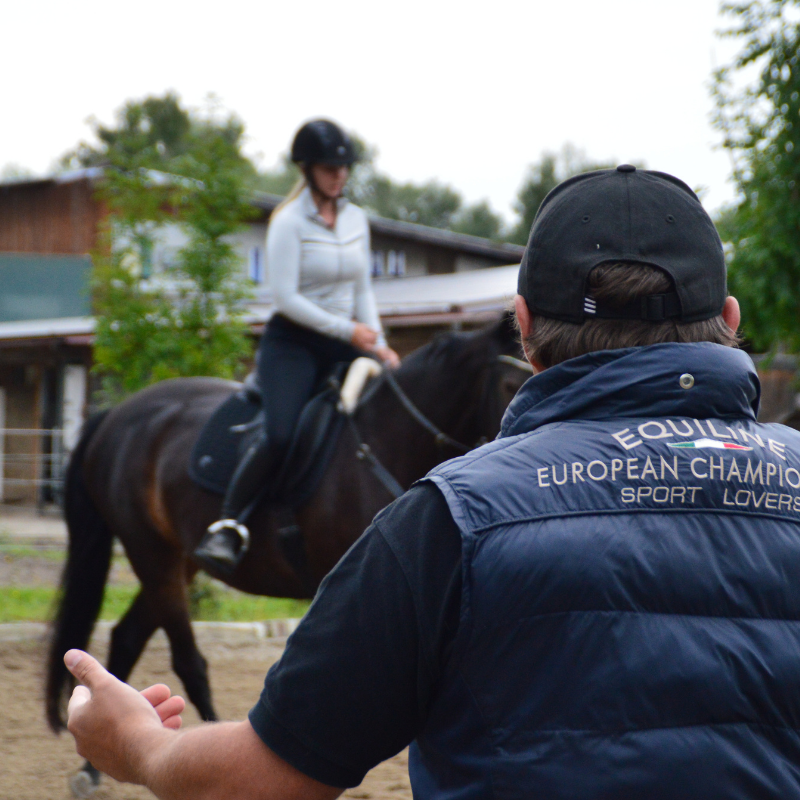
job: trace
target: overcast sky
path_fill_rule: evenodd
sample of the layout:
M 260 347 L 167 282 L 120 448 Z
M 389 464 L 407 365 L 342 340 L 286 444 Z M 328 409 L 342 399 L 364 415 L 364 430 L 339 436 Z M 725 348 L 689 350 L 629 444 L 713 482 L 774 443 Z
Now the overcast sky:
M 4 3 L 0 55 L 4 124 L 0 125 L 0 167 L 11 162 L 44 174 L 62 153 L 90 135 L 87 119 L 92 116 L 108 123 L 124 100 L 175 89 L 188 105 L 198 107 L 211 92 L 246 122 L 249 152 L 267 166 L 275 162 L 302 120 L 328 115 L 379 148 L 378 167 L 400 181 L 438 179 L 461 190 L 469 201 L 485 198 L 507 218 L 528 163 L 570 141 L 596 160 L 644 161 L 648 167 L 674 173 L 693 186 L 706 186 L 705 205 L 712 211 L 733 197 L 728 156 L 714 147 L 719 137 L 710 124 L 711 101 L 708 88 L 712 66 L 729 60 L 733 46 L 713 35 L 720 23 L 717 0 L 603 0 L 480 0 L 405 0 L 401 2 L 288 0 L 282 2 L 139 0 L 134 4 L 87 0 Z

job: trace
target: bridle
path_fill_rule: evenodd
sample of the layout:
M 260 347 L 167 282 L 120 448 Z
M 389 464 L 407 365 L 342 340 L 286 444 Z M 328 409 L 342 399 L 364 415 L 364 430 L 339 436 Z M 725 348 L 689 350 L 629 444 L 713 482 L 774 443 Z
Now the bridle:
M 416 406 L 399 384 L 391 370 L 385 369 L 382 375 L 384 381 L 410 416 L 422 427 L 432 435 L 438 448 L 449 447 L 465 454 L 487 443 L 486 437 L 481 437 L 474 445 L 470 446 L 458 441 L 440 429 Z M 384 465 L 380 461 L 360 435 L 352 414 L 347 414 L 347 421 L 357 443 L 356 458 L 366 462 L 376 477 L 395 499 L 403 494 L 405 490 Z M 497 362 L 531 373 L 531 365 L 510 355 L 500 355 L 495 358 Z M 485 395 L 481 402 L 482 407 L 485 402 Z

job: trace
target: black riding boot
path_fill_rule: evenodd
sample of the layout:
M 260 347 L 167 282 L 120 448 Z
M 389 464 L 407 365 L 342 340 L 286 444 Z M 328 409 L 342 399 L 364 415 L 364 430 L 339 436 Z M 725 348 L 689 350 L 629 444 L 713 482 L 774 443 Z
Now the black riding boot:
M 272 471 L 272 460 L 267 437 L 264 436 L 249 447 L 234 473 L 224 499 L 220 519 L 210 526 L 193 555 L 200 564 L 227 575 L 232 573 L 249 547 L 250 533 L 244 523 L 261 497 Z

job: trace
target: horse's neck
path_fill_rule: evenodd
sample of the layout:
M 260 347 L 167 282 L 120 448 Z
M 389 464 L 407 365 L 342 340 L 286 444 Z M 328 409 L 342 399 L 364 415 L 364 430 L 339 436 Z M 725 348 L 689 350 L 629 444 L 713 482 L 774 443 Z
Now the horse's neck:
M 459 454 L 454 448 L 437 444 L 435 436 L 409 413 L 387 382 L 383 379 L 356 415 L 356 422 L 364 438 L 385 466 L 390 469 L 400 482 L 407 485 L 421 477 L 440 462 Z M 453 376 L 434 371 L 423 373 L 420 369 L 409 373 L 401 368 L 396 374 L 397 382 L 418 410 L 438 429 L 464 444 L 472 444 L 478 434 L 464 428 L 465 408 L 473 407 L 476 387 L 465 380 L 453 381 Z

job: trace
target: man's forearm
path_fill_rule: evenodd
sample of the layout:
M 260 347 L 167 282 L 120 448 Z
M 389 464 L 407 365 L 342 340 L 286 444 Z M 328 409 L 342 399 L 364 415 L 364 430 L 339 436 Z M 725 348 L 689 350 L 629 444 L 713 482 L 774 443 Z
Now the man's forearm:
M 231 780 L 237 773 L 235 766 L 241 755 L 235 746 L 237 723 L 212 723 L 164 737 L 142 762 L 142 773 L 139 777 L 139 782 L 147 786 L 156 796 L 165 800 L 177 800 L 181 798 L 205 798 L 248 797 L 240 791 L 239 780 Z
M 238 723 L 211 723 L 163 738 L 144 761 L 142 781 L 161 800 L 228 800 L 278 800 L 333 800 L 342 791 L 317 782 L 294 769 L 265 746 L 246 720 Z
M 78 752 L 100 770 L 119 780 L 146 785 L 162 800 L 194 800 L 235 798 L 242 800 L 334 800 L 342 790 L 327 786 L 303 774 L 277 756 L 263 743 L 248 721 L 236 723 L 209 723 L 182 733 L 173 730 L 181 721 L 175 716 L 185 707 L 182 699 L 171 698 L 168 687 L 158 685 L 139 692 L 111 675 L 90 655 L 80 650 L 69 650 L 65 656 L 65 663 L 82 685 L 76 686 L 68 707 L 68 728 L 75 738 Z

